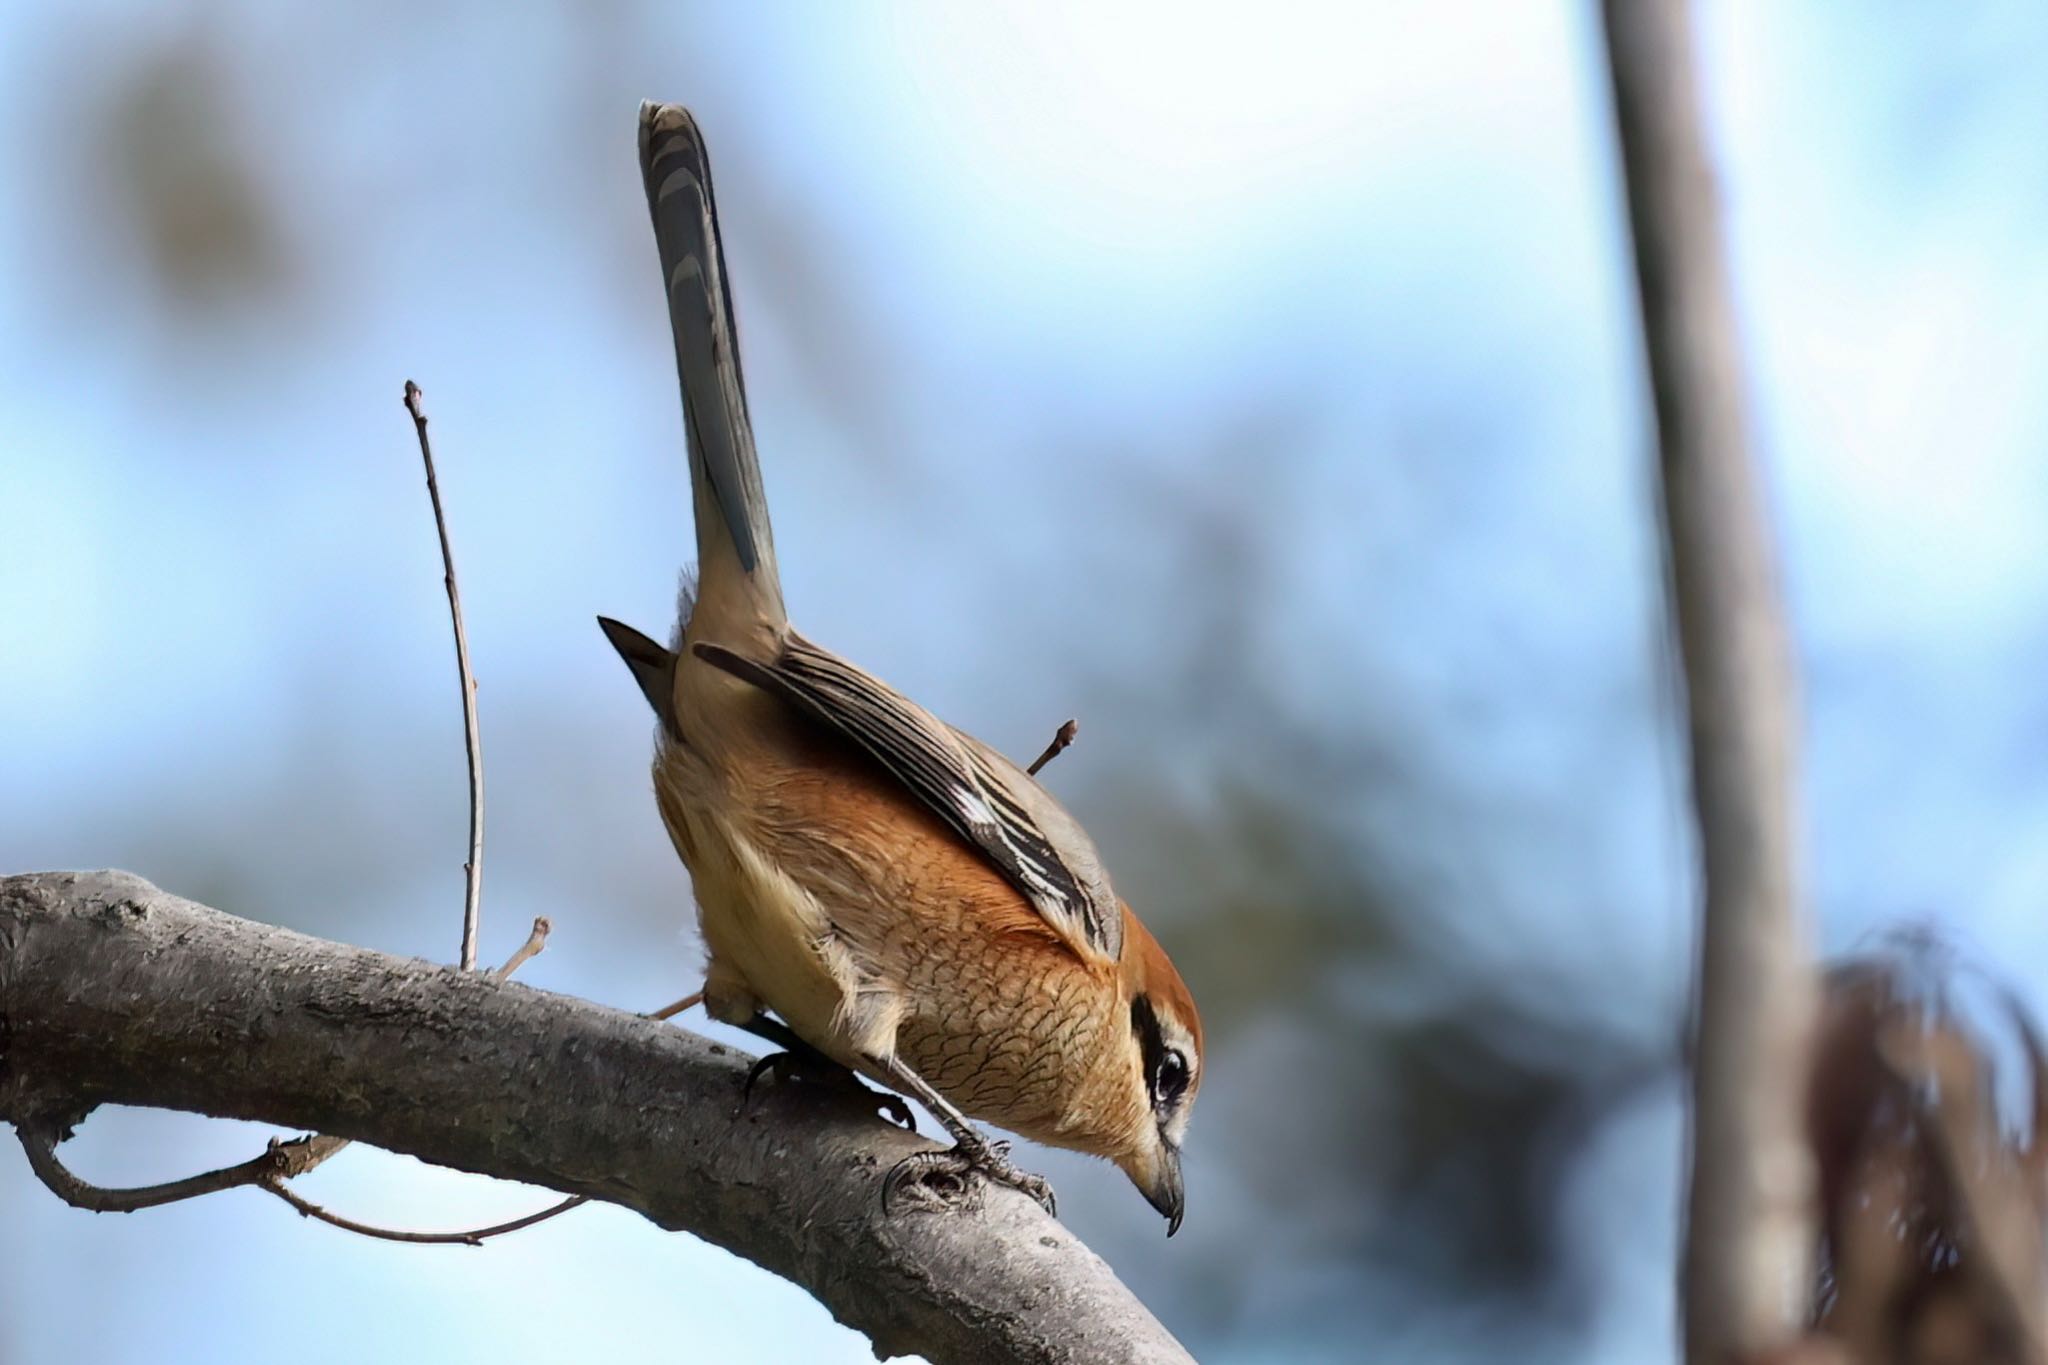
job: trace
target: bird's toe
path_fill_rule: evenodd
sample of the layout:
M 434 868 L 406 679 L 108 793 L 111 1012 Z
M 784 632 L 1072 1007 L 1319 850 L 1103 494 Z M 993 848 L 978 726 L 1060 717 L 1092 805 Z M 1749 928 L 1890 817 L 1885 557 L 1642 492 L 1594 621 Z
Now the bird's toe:
M 950 1149 L 915 1153 L 899 1162 L 885 1180 L 883 1188 L 884 1212 L 891 1212 L 909 1189 L 917 1189 L 929 1200 L 941 1206 L 956 1206 L 968 1201 L 976 1189 L 975 1176 L 1019 1190 L 1037 1202 L 1049 1214 L 1056 1213 L 1056 1199 L 1051 1185 L 1042 1177 L 1022 1170 L 1009 1161 L 1007 1142 L 972 1144 L 961 1143 Z

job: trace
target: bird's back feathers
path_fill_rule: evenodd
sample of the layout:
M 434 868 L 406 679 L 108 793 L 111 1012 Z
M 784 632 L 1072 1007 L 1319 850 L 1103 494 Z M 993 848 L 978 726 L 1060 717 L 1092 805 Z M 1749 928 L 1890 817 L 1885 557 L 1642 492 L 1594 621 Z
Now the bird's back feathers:
M 1093 845 L 1079 825 L 1032 779 L 999 753 L 951 727 L 865 671 L 791 632 L 779 657 L 766 665 L 712 642 L 694 645 L 696 657 L 784 699 L 804 714 L 854 743 L 997 870 L 1078 954 L 1115 962 L 1122 949 L 1123 915 Z

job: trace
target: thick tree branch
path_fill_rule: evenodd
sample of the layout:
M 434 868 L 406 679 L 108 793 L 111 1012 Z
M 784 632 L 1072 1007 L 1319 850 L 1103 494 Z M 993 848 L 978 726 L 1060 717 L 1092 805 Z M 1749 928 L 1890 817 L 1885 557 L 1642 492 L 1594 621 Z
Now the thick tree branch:
M 122 872 L 33 874 L 0 879 L 0 1121 L 61 1132 L 99 1103 L 181 1109 L 330 1133 L 446 1165 L 618 1203 L 668 1228 L 693 1232 L 803 1286 L 885 1355 L 917 1352 L 935 1361 L 1185 1362 L 1190 1358 L 1094 1254 L 1023 1195 L 992 1187 L 971 1210 L 880 1212 L 880 1179 L 901 1157 L 930 1144 L 828 1094 L 796 1084 L 771 1088 L 739 1110 L 744 1057 L 687 1032 L 595 1004 L 244 921 L 178 898 Z
M 1671 592 L 1689 708 L 1691 767 L 1705 894 L 1700 942 L 1692 1165 L 1684 1277 L 1687 1359 L 1697 1362 L 1760 1358 L 1790 1341 L 1803 1316 L 1814 1240 L 1811 1164 L 1801 1127 L 1817 994 L 1797 892 L 1792 768 L 1793 670 L 1767 523 L 1747 442 L 1747 412 L 1717 203 L 1702 136 L 1687 5 L 1681 0 L 1605 0 L 1604 13 L 1621 156 L 1660 449 L 1660 486 Z

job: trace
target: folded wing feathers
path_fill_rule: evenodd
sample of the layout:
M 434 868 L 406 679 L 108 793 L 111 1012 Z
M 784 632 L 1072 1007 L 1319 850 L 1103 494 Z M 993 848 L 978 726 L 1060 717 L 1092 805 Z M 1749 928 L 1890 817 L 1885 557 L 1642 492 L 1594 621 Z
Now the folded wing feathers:
M 778 684 L 775 689 L 855 741 L 967 840 L 1057 929 L 1112 957 L 1116 946 L 1105 927 L 1105 906 L 1098 905 L 1025 806 L 1008 789 L 1008 783 L 924 711 L 843 660 L 793 635 L 780 661 L 770 669 Z

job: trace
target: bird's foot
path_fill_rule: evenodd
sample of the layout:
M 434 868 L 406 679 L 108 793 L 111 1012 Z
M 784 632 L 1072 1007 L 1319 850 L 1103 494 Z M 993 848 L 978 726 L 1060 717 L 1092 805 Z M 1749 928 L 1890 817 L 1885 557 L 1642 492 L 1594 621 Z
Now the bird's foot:
M 765 1075 L 772 1075 L 778 1085 L 791 1080 L 838 1092 L 863 1104 L 873 1106 L 909 1130 L 915 1131 L 915 1117 L 906 1100 L 898 1095 L 873 1089 L 864 1083 L 855 1072 L 818 1052 L 786 1050 L 769 1054 L 756 1060 L 748 1072 L 743 1085 L 739 1112 L 743 1112 L 750 1101 L 757 1082 Z
M 898 1163 L 884 1180 L 883 1201 L 885 1215 L 906 1187 L 917 1187 L 944 1204 L 951 1204 L 970 1191 L 972 1174 L 1017 1189 L 1032 1198 L 1049 1214 L 1057 1213 L 1053 1189 L 1044 1178 L 1016 1167 L 1008 1158 L 1010 1143 L 977 1138 L 971 1141 L 963 1140 L 950 1149 L 914 1153 Z

